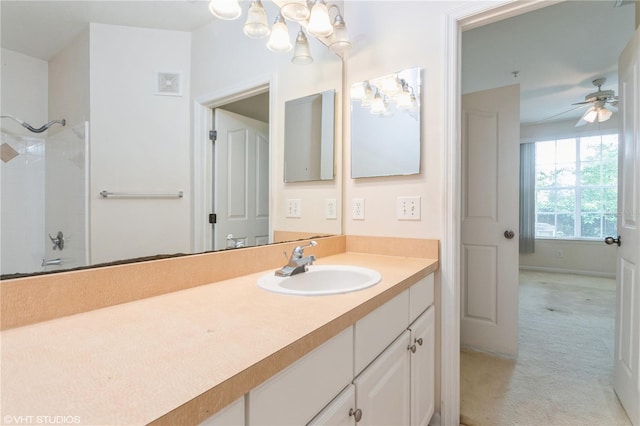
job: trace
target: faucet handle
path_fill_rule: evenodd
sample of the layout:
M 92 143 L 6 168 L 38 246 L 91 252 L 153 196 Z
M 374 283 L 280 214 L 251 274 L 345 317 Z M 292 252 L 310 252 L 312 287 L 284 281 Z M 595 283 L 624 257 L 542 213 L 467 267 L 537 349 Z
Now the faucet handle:
M 302 257 L 304 253 L 304 249 L 308 247 L 312 247 L 317 245 L 317 242 L 314 240 L 310 240 L 308 244 L 300 246 L 298 246 L 294 248 L 292 253 L 292 257 L 297 258 L 298 258 Z

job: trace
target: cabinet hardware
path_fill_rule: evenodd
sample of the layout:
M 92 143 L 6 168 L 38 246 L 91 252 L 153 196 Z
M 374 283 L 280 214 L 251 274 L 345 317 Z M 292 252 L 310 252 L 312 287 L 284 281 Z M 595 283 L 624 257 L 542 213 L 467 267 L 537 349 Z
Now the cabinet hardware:
M 353 416 L 356 422 L 358 422 L 361 420 L 362 416 L 362 410 L 358 408 L 359 409 L 354 410 L 352 407 L 349 412 L 349 417 Z
M 415 344 L 413 345 L 411 345 L 407 346 L 407 349 L 411 351 L 413 353 L 415 353 L 417 348 Z
M 418 339 L 414 339 L 414 342 L 421 346 L 423 345 L 423 339 L 421 338 L 416 338 Z

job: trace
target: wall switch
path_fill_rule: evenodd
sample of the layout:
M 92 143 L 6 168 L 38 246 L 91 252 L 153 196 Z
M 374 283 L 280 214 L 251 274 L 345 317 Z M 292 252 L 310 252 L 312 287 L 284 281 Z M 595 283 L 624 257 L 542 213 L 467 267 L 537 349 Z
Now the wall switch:
M 337 219 L 337 206 L 336 199 L 334 198 L 327 198 L 325 201 L 325 218 L 328 219 Z
M 365 216 L 365 202 L 364 198 L 355 198 L 351 201 L 353 202 L 352 208 L 353 206 L 352 213 L 352 219 L 357 220 L 364 220 Z
M 289 218 L 300 218 L 301 216 L 301 200 L 299 199 L 287 199 L 286 204 L 286 217 Z
M 397 220 L 420 220 L 421 214 L 421 200 L 420 196 L 412 196 L 408 197 L 397 197 Z

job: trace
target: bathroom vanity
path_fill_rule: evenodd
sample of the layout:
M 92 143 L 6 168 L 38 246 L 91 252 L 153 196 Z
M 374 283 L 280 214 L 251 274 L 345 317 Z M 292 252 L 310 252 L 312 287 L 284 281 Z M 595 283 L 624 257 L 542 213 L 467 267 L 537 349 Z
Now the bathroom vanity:
M 349 265 L 375 269 L 383 277 L 379 284 L 351 293 L 309 297 L 279 294 L 263 290 L 256 284 L 260 276 L 281 266 L 282 252 L 300 244 L 289 243 L 232 251 L 161 260 L 151 269 L 148 264 L 115 266 L 109 271 L 94 270 L 63 273 L 52 277 L 68 289 L 49 290 L 53 300 L 63 300 L 64 292 L 82 289 L 81 295 L 66 294 L 73 308 L 62 308 L 63 316 L 34 321 L 35 313 L 8 328 L 4 321 L 13 304 L 36 299 L 37 277 L 2 282 L 2 416 L 17 420 L 22 416 L 56 415 L 76 416 L 78 424 L 308 424 L 369 424 L 383 422 L 386 414 L 406 424 L 426 424 L 434 410 L 434 273 L 438 267 L 438 241 L 430 240 L 340 236 L 320 239 L 314 248 L 318 265 Z M 221 261 L 216 256 L 223 257 L 224 272 L 200 271 Z M 130 275 L 129 285 L 137 288 L 128 297 L 122 272 Z M 166 282 L 180 281 L 183 288 L 173 287 Z M 84 298 L 92 308 L 81 307 Z

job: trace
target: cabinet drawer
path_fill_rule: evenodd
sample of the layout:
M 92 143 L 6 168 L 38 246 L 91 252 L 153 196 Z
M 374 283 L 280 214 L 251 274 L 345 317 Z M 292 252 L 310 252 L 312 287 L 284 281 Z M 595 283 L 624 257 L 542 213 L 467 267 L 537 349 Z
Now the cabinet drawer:
M 410 303 L 409 307 L 410 315 L 410 323 L 412 322 L 434 302 L 434 275 L 433 273 L 419 281 L 410 288 Z
M 345 330 L 308 354 L 258 387 L 250 391 L 248 399 L 248 424 L 261 425 L 305 425 L 347 385 L 353 380 L 353 326 Z
M 409 288 L 388 302 L 378 308 L 357 322 L 354 327 L 355 339 L 355 375 L 357 375 L 369 364 L 392 342 L 406 329 L 409 324 Z

